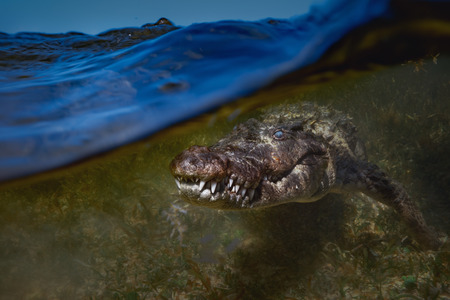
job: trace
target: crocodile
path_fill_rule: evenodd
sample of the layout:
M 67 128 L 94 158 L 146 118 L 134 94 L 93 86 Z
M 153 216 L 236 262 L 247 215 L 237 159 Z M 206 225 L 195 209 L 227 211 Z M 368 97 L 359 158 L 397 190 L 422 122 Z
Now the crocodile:
M 376 165 L 368 161 L 364 145 L 357 135 L 357 130 L 350 117 L 337 110 L 307 102 L 280 106 L 266 110 L 258 119 L 251 118 L 235 127 L 229 134 L 210 147 L 202 146 L 192 146 L 179 154 L 171 161 L 170 168 L 181 195 L 186 201 L 192 204 L 224 210 L 239 210 L 269 207 L 291 202 L 307 203 L 317 201 L 330 193 L 348 194 L 360 191 L 373 199 L 391 207 L 396 211 L 420 245 L 429 249 L 438 249 L 442 243 L 437 233 L 427 225 L 421 212 L 401 184 L 392 179 Z

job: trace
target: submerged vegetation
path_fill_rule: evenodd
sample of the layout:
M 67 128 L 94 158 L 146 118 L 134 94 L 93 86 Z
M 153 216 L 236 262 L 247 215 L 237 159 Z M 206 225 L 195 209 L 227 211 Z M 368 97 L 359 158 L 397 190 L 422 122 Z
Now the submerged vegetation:
M 208 126 L 193 126 L 194 130 L 178 132 L 142 143 L 80 169 L 64 171 L 56 176 L 25 185 L 4 186 L 0 192 L 0 298 L 5 299 L 431 299 L 448 299 L 450 279 L 448 241 L 440 251 L 424 251 L 412 240 L 392 210 L 361 195 L 351 195 L 350 199 L 332 196 L 312 204 L 290 204 L 264 210 L 241 212 L 225 212 L 190 206 L 179 200 L 167 166 L 174 155 L 190 144 L 212 144 L 248 114 L 235 119 L 211 121 Z M 450 161 L 450 117 L 448 61 L 437 58 L 437 66 L 430 60 L 421 65 L 425 70 L 416 70 L 415 65 L 409 64 L 351 80 L 318 87 L 289 101 L 315 101 L 331 105 L 353 116 L 371 159 L 404 184 L 423 211 L 428 222 L 444 233 L 449 233 Z

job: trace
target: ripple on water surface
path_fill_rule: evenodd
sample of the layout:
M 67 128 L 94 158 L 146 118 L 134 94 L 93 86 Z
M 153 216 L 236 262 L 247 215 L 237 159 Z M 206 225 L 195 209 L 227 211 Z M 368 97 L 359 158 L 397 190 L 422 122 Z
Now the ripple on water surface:
M 264 20 L 256 22 L 226 21 L 196 24 L 183 28 L 176 27 L 164 18 L 155 24 L 147 24 L 140 28 L 128 28 L 113 30 L 94 36 L 74 32 L 65 34 L 20 33 L 14 35 L 0 34 L 0 96 L 2 103 L 0 114 L 0 143 L 9 145 L 6 151 L 0 150 L 0 181 L 14 178 L 63 165 L 145 137 L 175 123 L 192 117 L 257 90 L 282 75 L 315 61 L 335 42 L 353 28 L 385 13 L 388 1 L 368 1 L 341 3 L 338 1 L 312 9 L 308 14 L 287 20 Z

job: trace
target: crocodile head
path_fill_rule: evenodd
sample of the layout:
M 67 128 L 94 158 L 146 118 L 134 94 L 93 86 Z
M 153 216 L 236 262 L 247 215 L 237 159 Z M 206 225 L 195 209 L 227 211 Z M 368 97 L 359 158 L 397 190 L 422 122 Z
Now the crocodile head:
M 261 120 L 250 119 L 246 122 L 236 126 L 232 132 L 211 147 L 193 146 L 176 156 L 170 164 L 171 171 L 177 183 L 180 193 L 185 200 L 193 204 L 221 209 L 240 209 L 278 205 L 287 202 L 311 202 L 317 200 L 327 193 L 334 180 L 333 165 L 330 161 L 330 155 L 326 141 L 311 130 L 312 123 L 311 118 L 304 118 L 287 112 L 280 114 L 272 114 L 264 115 Z
M 375 165 L 367 161 L 363 145 L 356 135 L 356 128 L 348 117 L 337 111 L 307 103 L 297 105 L 284 105 L 264 113 L 259 120 L 251 119 L 235 128 L 231 133 L 211 147 L 194 146 L 182 152 L 171 163 L 171 170 L 181 194 L 189 203 L 221 209 L 241 209 L 274 206 L 288 202 L 312 202 L 320 199 L 330 192 L 337 193 L 362 192 L 370 197 L 394 208 L 419 242 L 427 248 L 436 249 L 442 246 L 443 241 L 433 228 L 427 226 L 422 214 L 402 186 L 388 176 Z

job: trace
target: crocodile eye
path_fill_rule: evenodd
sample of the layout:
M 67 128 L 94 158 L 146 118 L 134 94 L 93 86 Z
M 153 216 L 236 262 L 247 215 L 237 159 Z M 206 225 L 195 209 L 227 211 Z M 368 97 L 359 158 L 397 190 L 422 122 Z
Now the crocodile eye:
M 285 135 L 285 134 L 282 130 L 278 130 L 274 132 L 273 136 L 275 139 L 280 140 L 284 139 Z

